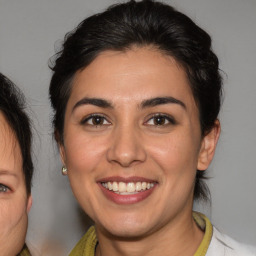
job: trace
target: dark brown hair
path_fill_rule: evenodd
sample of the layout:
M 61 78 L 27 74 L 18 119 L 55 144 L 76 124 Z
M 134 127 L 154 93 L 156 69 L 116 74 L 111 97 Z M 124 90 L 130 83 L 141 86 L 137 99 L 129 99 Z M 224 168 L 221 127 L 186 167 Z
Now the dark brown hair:
M 152 45 L 164 53 L 174 58 L 185 70 L 196 102 L 199 110 L 202 136 L 208 133 L 214 126 L 220 109 L 222 92 L 222 81 L 219 69 L 218 59 L 212 50 L 211 45 L 211 37 L 188 17 L 166 4 L 149 0 L 145 0 L 139 2 L 131 1 L 122 4 L 118 4 L 110 7 L 105 11 L 87 18 L 78 25 L 78 27 L 66 35 L 63 45 L 63 49 L 55 56 L 55 61 L 51 66 L 53 73 L 49 90 L 50 98 L 54 113 L 53 123 L 58 142 L 63 143 L 63 129 L 66 105 L 70 96 L 72 88 L 72 79 L 77 71 L 86 67 L 102 52 L 106 50 L 124 51 L 134 46 L 144 47 L 142 46 Z M 206 199 L 209 194 L 208 188 L 202 180 L 204 177 L 204 172 L 198 171 L 196 177 L 194 195 L 195 199 L 202 198 Z
M 33 166 L 31 154 L 31 143 L 32 137 L 30 120 L 28 116 L 25 111 L 25 98 L 21 92 L 7 77 L 0 73 L 0 110 L 4 115 L 7 121 L 15 135 L 19 144 L 22 155 L 23 165 L 23 172 L 24 174 L 27 193 L 30 194 L 31 192 L 31 187 L 33 172 Z

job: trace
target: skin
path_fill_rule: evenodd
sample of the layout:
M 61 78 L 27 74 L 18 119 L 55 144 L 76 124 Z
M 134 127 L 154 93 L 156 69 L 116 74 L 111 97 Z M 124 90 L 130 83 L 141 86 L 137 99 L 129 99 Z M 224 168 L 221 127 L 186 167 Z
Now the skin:
M 220 130 L 218 121 L 208 136 L 202 137 L 200 127 L 198 110 L 189 85 L 185 72 L 173 58 L 164 55 L 155 48 L 134 48 L 124 52 L 110 51 L 103 52 L 87 67 L 76 74 L 72 87 L 71 95 L 66 108 L 64 127 L 64 144 L 59 145 L 63 163 L 67 166 L 68 174 L 73 192 L 83 209 L 95 222 L 99 243 L 96 255 L 193 255 L 203 238 L 203 233 L 193 221 L 192 213 L 194 182 L 197 169 L 205 170 L 211 162 L 217 142 Z M 108 199 L 102 191 L 99 181 L 115 176 L 128 179 L 135 176 L 155 181 L 155 186 L 151 194 L 143 200 L 135 203 L 127 204 L 120 204 Z M 171 97 L 177 101 L 165 103 L 152 104 L 152 99 L 160 97 Z M 97 106 L 87 99 L 99 98 L 108 102 L 111 106 Z M 90 118 L 92 114 L 100 115 L 100 125 L 95 125 L 96 117 Z M 158 119 L 154 115 L 161 115 L 160 124 Z
M 25 180 L 22 168 L 22 158 L 20 148 L 17 140 L 14 134 L 10 128 L 3 114 L 0 111 L 0 225 L 1 229 L 0 236 L 0 256 L 16 256 L 21 250 L 24 245 L 28 221 L 28 212 L 31 206 L 32 202 L 31 196 L 28 196 L 26 191 Z

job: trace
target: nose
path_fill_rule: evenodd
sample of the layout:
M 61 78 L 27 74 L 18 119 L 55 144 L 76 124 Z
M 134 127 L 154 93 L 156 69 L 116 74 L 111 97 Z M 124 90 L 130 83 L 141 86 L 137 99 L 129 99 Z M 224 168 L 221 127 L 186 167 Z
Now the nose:
M 146 153 L 143 146 L 143 142 L 141 137 L 138 131 L 131 125 L 123 127 L 120 127 L 114 130 L 112 138 L 111 145 L 108 150 L 107 155 L 108 161 L 117 163 L 118 164 L 123 167 L 129 167 L 133 165 L 137 164 L 146 160 Z

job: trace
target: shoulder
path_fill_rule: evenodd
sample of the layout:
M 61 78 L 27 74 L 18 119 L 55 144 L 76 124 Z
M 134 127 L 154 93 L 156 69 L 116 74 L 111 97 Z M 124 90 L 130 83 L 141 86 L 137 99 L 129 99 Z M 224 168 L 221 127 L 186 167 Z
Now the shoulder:
M 77 244 L 74 248 L 69 255 L 70 256 L 86 255 L 87 256 L 94 256 L 94 252 L 97 244 L 97 240 L 95 228 L 93 225 L 92 227 L 90 227 L 86 233 Z
M 226 235 L 219 232 L 214 226 L 213 229 L 212 239 L 207 252 L 206 256 L 256 256 L 256 248 L 248 245 L 243 244 L 238 242 Z
M 19 256 L 31 256 L 30 252 L 26 244 L 25 244 L 22 250 L 18 255 Z

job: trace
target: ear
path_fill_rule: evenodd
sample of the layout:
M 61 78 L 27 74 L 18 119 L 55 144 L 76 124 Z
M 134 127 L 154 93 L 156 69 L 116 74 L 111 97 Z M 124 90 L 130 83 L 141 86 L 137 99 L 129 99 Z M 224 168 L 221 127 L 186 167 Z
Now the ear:
M 61 159 L 63 165 L 66 165 L 66 159 L 65 148 L 63 144 L 64 143 L 59 143 L 59 148 Z
M 28 197 L 27 204 L 27 214 L 30 210 L 32 205 L 32 200 L 33 202 L 32 198 L 31 193 Z
M 65 165 L 66 165 L 65 149 L 63 140 L 62 140 L 60 135 L 58 131 L 59 130 L 55 130 L 54 134 L 56 142 L 57 142 L 61 158 L 62 164 Z
M 200 151 L 198 159 L 197 170 L 206 170 L 210 164 L 213 158 L 217 144 L 220 135 L 220 131 L 221 129 L 219 120 L 216 120 L 214 126 L 211 131 L 204 136 L 202 140 L 201 145 Z

